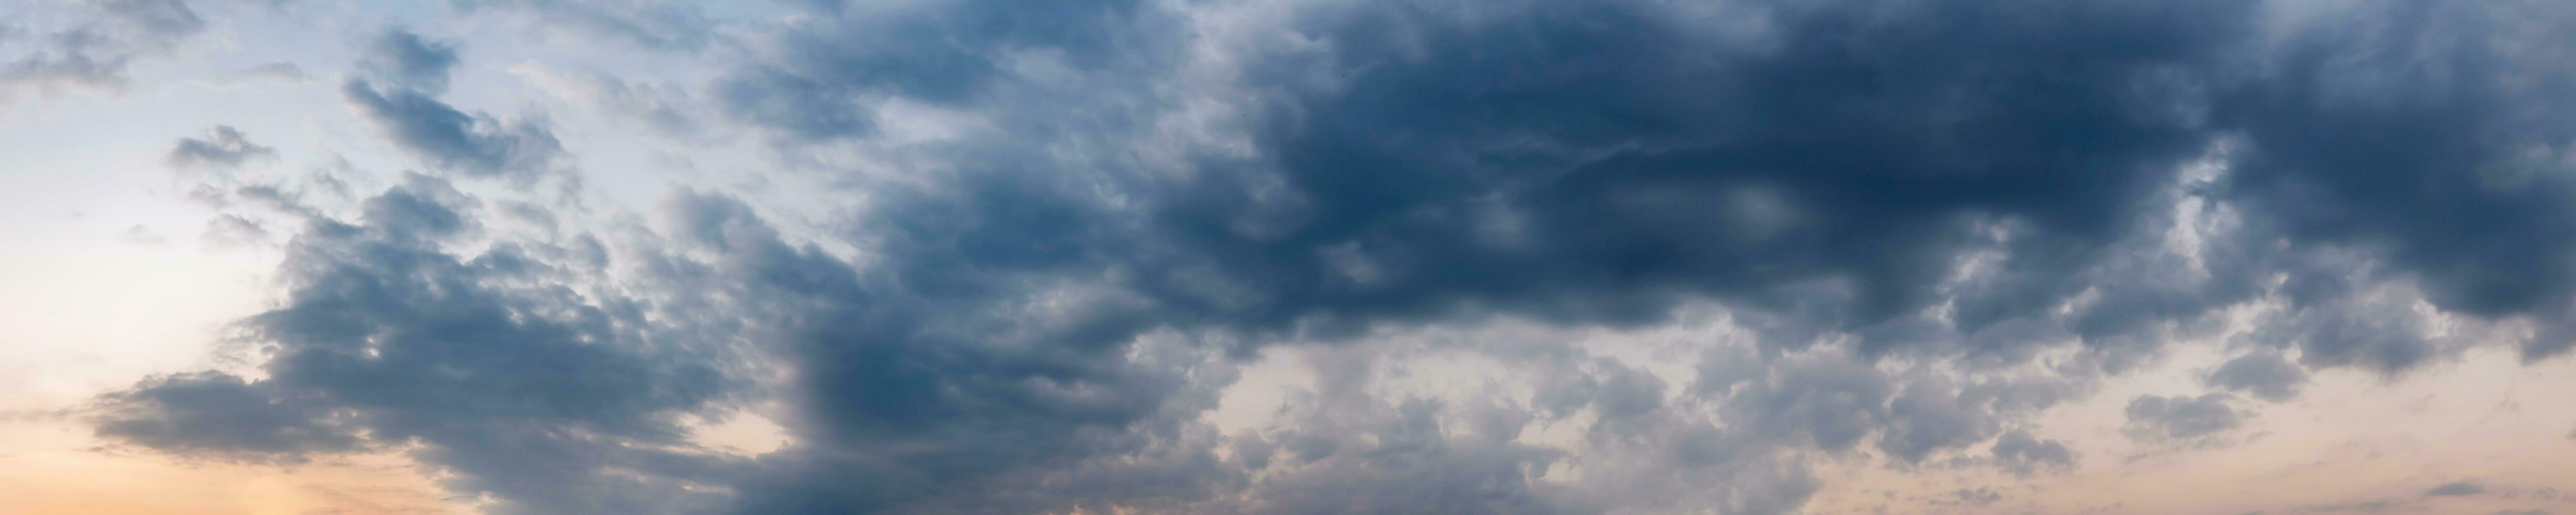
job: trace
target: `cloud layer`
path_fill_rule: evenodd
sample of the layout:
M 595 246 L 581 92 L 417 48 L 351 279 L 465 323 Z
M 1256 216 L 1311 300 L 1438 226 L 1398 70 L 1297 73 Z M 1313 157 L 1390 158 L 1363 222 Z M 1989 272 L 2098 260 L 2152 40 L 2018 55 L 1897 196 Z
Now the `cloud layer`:
M 301 229 L 285 244 L 277 307 L 234 324 L 255 355 L 246 369 L 158 376 L 97 400 L 99 436 L 172 454 L 282 463 L 347 452 L 401 452 L 453 476 L 444 486 L 496 513 L 1345 513 L 1786 513 L 1807 503 L 1823 460 L 1863 459 L 1893 467 L 1989 466 L 2014 476 L 2066 472 L 2084 459 L 2032 419 L 2164 356 L 2177 341 L 2219 342 L 2232 357 L 2186 390 L 2134 397 L 2124 410 L 2130 437 L 2159 444 L 2222 445 L 2256 410 L 2232 396 L 2293 402 L 2314 369 L 2351 368 L 2393 377 L 2492 342 L 2542 361 L 2576 345 L 2576 216 L 2561 200 L 2576 192 L 2576 69 L 2562 62 L 2576 10 L 2553 3 L 1921 0 L 1794 2 L 1103 2 L 799 3 L 800 14 L 723 26 L 688 8 L 569 1 L 467 2 L 461 12 L 512 13 L 713 69 L 698 85 L 628 89 L 604 74 L 567 94 L 617 94 L 596 105 L 644 106 L 679 154 L 707 141 L 669 128 L 726 125 L 830 190 L 779 194 L 674 188 L 644 216 L 587 226 L 553 222 L 591 206 L 475 188 L 589 174 L 541 115 L 502 117 L 450 104 L 476 54 L 473 43 L 395 28 L 373 37 L 338 88 L 346 107 L 425 171 L 335 204 L 319 182 L 211 185 L 217 196 L 267 199 L 260 215 Z M 1249 429 L 1209 418 L 1260 355 L 1302 348 L 1317 379 Z M 785 428 L 781 449 L 746 457 L 699 442 L 693 427 L 757 412 Z M 173 146 L 170 164 L 239 166 L 272 151 L 224 125 Z M 1664 368 L 1612 357 L 1586 334 L 1640 335 L 1693 327 Z M 1393 396 L 1411 363 L 1444 355 L 1477 363 L 1428 382 L 1493 381 L 1467 395 Z M 192 34 L 204 24 L 179 2 L 100 3 L 151 34 Z M 1959 490 L 1958 502 L 1995 503 L 1997 492 Z

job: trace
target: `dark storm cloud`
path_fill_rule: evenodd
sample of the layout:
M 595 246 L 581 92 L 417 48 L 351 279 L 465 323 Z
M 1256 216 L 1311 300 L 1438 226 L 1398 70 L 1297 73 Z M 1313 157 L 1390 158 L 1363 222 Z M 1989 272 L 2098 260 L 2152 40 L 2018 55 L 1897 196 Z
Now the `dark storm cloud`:
M 1646 321 L 1677 297 L 1714 294 L 1768 302 L 1790 295 L 1823 305 L 1816 324 L 1855 328 L 1888 321 L 1929 303 L 1957 253 L 1979 247 L 1979 221 L 2010 221 L 2026 228 L 2005 268 L 2029 284 L 1993 285 L 2009 297 L 1963 299 L 1966 330 L 2025 313 L 2034 297 L 2072 295 L 2075 285 L 2054 283 L 2113 236 L 2162 174 L 2200 150 L 2193 121 L 2163 106 L 2187 100 L 2191 80 L 2166 78 L 2163 71 L 2208 60 L 2240 31 L 2236 2 L 2045 4 L 1964 3 L 1888 17 L 1865 15 L 1865 7 L 1780 8 L 1768 52 L 1745 51 L 1640 5 L 1540 3 L 1502 7 L 1508 18 L 1473 24 L 1418 6 L 1365 7 L 1308 21 L 1308 35 L 1337 42 L 1327 54 L 1283 56 L 1253 74 L 1349 76 L 1349 82 L 1320 90 L 1260 83 L 1269 102 L 1255 134 L 1269 159 L 1183 187 L 1158 218 L 1168 232 L 1265 297 L 1238 316 L 1275 323 L 1313 314 L 1365 317 L 1429 312 L 1471 301 L 1568 320 Z M 1337 268 L 1334 249 L 1377 270 L 1365 282 Z M 1286 191 L 1253 198 L 1254 186 L 1274 181 Z M 1819 288 L 1826 300 L 1788 289 Z
M 2211 394 L 2197 397 L 2142 395 L 2132 400 L 2125 409 L 2128 422 L 2125 430 L 2134 438 L 2146 441 L 2186 441 L 2219 434 L 2235 429 L 2243 424 L 2243 420 L 2228 403 L 2229 397 L 2223 394 Z
M 1850 327 L 1888 321 L 1927 304 L 1956 252 L 1982 247 L 1977 226 L 1994 213 L 2027 225 L 2027 238 L 2009 243 L 2047 255 L 2006 264 L 2043 293 L 2071 296 L 2082 286 L 2059 276 L 2116 236 L 2158 176 L 2200 151 L 2190 119 L 2149 107 L 2186 95 L 2189 84 L 2166 84 L 2161 71 L 2210 58 L 2235 28 L 2224 10 L 2157 10 L 2138 3 L 2069 8 L 2024 26 L 2039 43 L 1962 38 L 1976 13 L 1850 27 L 1839 10 L 1784 15 L 1793 29 L 1780 52 L 1736 54 L 1643 6 L 1512 5 L 1477 24 L 1413 6 L 1367 7 L 1300 18 L 1304 36 L 1337 42 L 1324 53 L 1290 48 L 1252 58 L 1255 159 L 1209 158 L 1188 182 L 1143 186 L 1144 220 L 1108 210 L 1065 179 L 1000 172 L 968 174 L 941 197 L 894 197 L 863 234 L 885 240 L 893 276 L 937 294 L 1011 299 L 1010 278 L 1115 274 L 1172 322 L 1262 331 L 1314 328 L 1319 336 L 1374 321 L 1420 319 L 1464 309 L 1495 309 L 1578 323 L 1639 323 L 1657 319 L 1672 301 L 1705 294 L 1814 307 L 1812 325 Z M 1903 389 L 1864 366 L 1817 365 L 1755 384 L 1728 403 L 1731 423 L 1763 436 L 1711 435 L 1744 456 L 1764 456 L 1777 446 L 1842 451 L 1870 442 L 1909 460 L 1993 437 L 1995 400 L 1932 389 Z M 2007 104 L 1939 93 L 1987 83 L 2039 101 Z M 2022 315 L 2051 303 L 1998 298 L 1979 308 L 1992 320 Z M 2080 54 L 2097 46 L 2110 58 L 2068 76 L 2049 49 Z M 1075 334 L 1052 345 L 1083 348 L 1123 338 Z M 1782 510 L 1804 496 L 1745 502 L 1748 512 Z M 933 427 L 986 425 L 978 416 L 927 419 Z M 1307 86 L 1275 77 L 1348 77 L 1346 83 Z M 1684 60 L 1673 48 L 1705 48 L 1714 57 Z M 1891 83 L 1836 88 L 1851 76 Z M 1599 98 L 1599 91 L 1637 92 L 1637 97 Z M 1005 169 L 1026 164 L 978 156 Z M 912 421 L 908 411 L 873 415 Z M 1946 47 L 1955 38 L 1985 47 Z M 1102 316 L 1117 325 L 1135 315 Z
M 454 256 L 441 242 L 477 237 L 468 198 L 426 178 L 368 201 L 357 224 L 318 219 L 290 244 L 290 304 L 245 323 L 282 349 L 243 397 L 305 406 L 254 422 L 294 428 L 325 412 L 379 442 L 414 440 L 466 490 L 526 512 L 966 513 L 1130 510 L 1222 513 L 1660 511 L 1795 512 L 1817 488 L 1808 457 L 1877 454 L 1904 465 L 1977 451 L 2016 473 L 2071 465 L 2066 445 L 2007 427 L 2153 357 L 2168 340 L 2221 334 L 2224 307 L 2269 309 L 2250 335 L 2265 357 L 2220 366 L 2209 385 L 2286 399 L 2302 370 L 2270 352 L 2294 347 L 2305 366 L 2404 371 L 2457 350 L 2431 334 L 2444 313 L 2557 327 L 2570 281 L 2560 181 L 2565 71 L 2541 61 L 2561 33 L 2518 25 L 2537 18 L 2455 3 L 2375 3 L 2306 22 L 2251 0 L 1741 2 L 1720 13 L 1654 2 L 1374 2 L 1259 12 L 1255 24 L 1195 24 L 1169 4 L 960 2 L 821 12 L 788 22 L 708 91 L 737 122 L 768 129 L 790 150 L 870 141 L 890 100 L 974 117 L 956 136 L 903 149 L 930 171 L 894 181 L 851 170 L 868 191 L 820 235 L 785 236 L 743 198 L 683 191 L 663 205 L 669 236 L 639 236 L 635 289 L 670 294 L 641 300 L 570 293 L 597 253 L 503 236 L 481 257 Z M 1492 317 L 1614 329 L 1666 321 L 1683 302 L 1717 302 L 1758 341 L 1742 349 L 1709 351 L 1686 386 L 1578 352 L 1529 352 L 1506 365 L 1549 380 L 1530 406 L 1368 397 L 1370 349 L 1351 350 L 1273 432 L 1221 436 L 1200 420 L 1251 350 L 1286 339 L 1361 345 L 1383 331 Z M 424 79 L 381 70 L 342 93 L 402 148 L 465 175 L 521 175 L 560 153 L 550 133 L 451 108 Z M 723 409 L 743 372 L 665 345 L 748 347 L 783 364 L 788 447 L 748 461 L 687 454 L 676 416 Z M 2135 398 L 2126 408 L 2131 436 L 2151 442 L 2207 441 L 2245 423 L 2225 395 Z M 1581 460 L 1512 438 L 1531 423 L 1587 416 Z M 223 446 L 296 450 L 263 429 L 217 441 L 110 435 L 179 453 Z M 190 410 L 123 400 L 135 421 L 195 420 Z M 1541 479 L 1566 462 L 1585 467 L 1584 481 Z
M 798 446 L 774 455 L 743 489 L 742 512 L 823 513 L 900 510 L 1041 511 L 1081 494 L 1103 503 L 1125 496 L 1198 496 L 1199 482 L 1222 480 L 1225 474 L 1161 474 L 1180 482 L 1062 493 L 1043 486 L 1060 469 L 1078 479 L 1101 475 L 1146 474 L 1163 468 L 1212 465 L 1211 442 L 1189 439 L 1181 418 L 1207 408 L 1213 400 L 1210 382 L 1227 377 L 1222 368 L 1203 371 L 1204 353 L 1149 353 L 1123 346 L 1144 325 L 1133 304 L 1114 297 L 1085 300 L 1091 307 L 1057 313 L 967 288 L 1001 285 L 947 285 L 932 276 L 857 269 L 812 247 L 788 244 L 738 200 L 685 194 L 669 202 L 679 239 L 717 254 L 721 277 L 781 336 L 781 350 L 801 363 L 795 380 L 803 416 L 792 424 Z M 896 267 L 934 266 L 899 262 Z
M 199 166 L 234 167 L 254 159 L 274 158 L 275 149 L 252 142 L 239 130 L 227 125 L 218 125 L 208 129 L 205 138 L 180 138 L 166 154 L 164 161 L 173 166 L 188 167 Z
M 2426 299 L 2445 310 L 2479 317 L 2534 316 L 2545 329 L 2523 349 L 2533 359 L 2565 351 L 2576 336 L 2567 332 L 2576 268 L 2576 212 L 2562 199 L 2576 188 L 2568 173 L 2576 164 L 2568 145 L 2576 139 L 2576 74 L 2554 57 L 2576 47 L 2570 8 L 2554 3 L 2478 4 L 2411 1 L 2388 3 L 2384 9 L 2330 10 L 2309 15 L 2297 31 L 2281 38 L 2282 54 L 2222 101 L 2218 116 L 2246 140 L 2224 184 L 2227 196 L 2260 215 L 2255 219 L 2297 242 L 2369 248 L 2392 269 L 2421 281 Z

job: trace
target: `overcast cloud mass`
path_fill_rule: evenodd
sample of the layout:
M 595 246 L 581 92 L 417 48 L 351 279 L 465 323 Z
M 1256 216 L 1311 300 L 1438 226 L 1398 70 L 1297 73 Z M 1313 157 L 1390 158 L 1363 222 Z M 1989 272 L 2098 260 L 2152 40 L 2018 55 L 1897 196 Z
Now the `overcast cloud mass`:
M 2280 415 L 2322 409 L 2430 410 L 2432 394 L 2362 395 L 2363 389 L 2465 384 L 2479 355 L 2539 378 L 2576 348 L 2576 2 L 2280 0 L 1350 0 L 782 1 L 737 5 L 587 0 L 0 0 L 0 115 L 26 196 L 149 195 L 158 219 L 76 203 L 26 216 L 61 225 L 100 216 L 103 237 L 258 265 L 243 307 L 123 368 L 0 414 L 73 428 L 96 457 L 288 471 L 382 457 L 418 473 L 434 503 L 402 507 L 380 494 L 338 492 L 340 511 L 531 514 L 1440 513 L 2171 512 L 2098 490 L 2179 469 L 2135 468 L 2263 455 L 2274 441 L 2338 442 L 2369 424 Z M 2554 476 L 2456 466 L 2307 505 L 2253 497 L 2237 510 L 2576 511 L 2576 454 L 2524 452 Z M 2445 398 L 2539 432 L 2564 449 L 2576 410 L 2457 394 Z M 141 186 L 79 189 L 62 182 L 112 171 Z M 2435 457 L 2474 453 L 2426 433 L 2411 441 Z M 0 471 L 42 475 L 55 465 L 0 457 Z M 2248 488 L 2297 492 L 2315 482 L 2255 480 Z M 59 246 L 26 229 L 12 253 Z M 81 169 L 79 155 L 142 165 Z

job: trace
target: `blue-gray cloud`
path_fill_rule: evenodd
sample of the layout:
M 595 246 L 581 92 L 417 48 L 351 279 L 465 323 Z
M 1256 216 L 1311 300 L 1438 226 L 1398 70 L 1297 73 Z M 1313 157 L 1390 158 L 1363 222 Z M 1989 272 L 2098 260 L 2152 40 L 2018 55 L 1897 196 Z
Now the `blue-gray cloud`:
M 500 513 L 646 513 L 703 509 L 708 501 L 677 485 L 714 481 L 723 461 L 689 449 L 679 416 L 710 411 L 728 381 L 705 358 L 656 349 L 659 332 L 640 323 L 648 312 L 622 298 L 579 293 L 568 282 L 592 267 L 576 259 L 578 249 L 523 241 L 468 257 L 446 252 L 437 243 L 472 230 L 475 201 L 434 178 L 414 175 L 400 186 L 367 200 L 355 220 L 314 218 L 287 246 L 285 305 L 238 322 L 248 336 L 273 347 L 257 382 L 211 373 L 157 379 L 103 399 L 111 414 L 99 428 L 101 437 L 182 453 L 297 456 L 374 447 L 406 448 L 423 462 L 459 474 L 452 487 L 498 497 Z M 611 473 L 628 469 L 651 471 L 641 475 Z
M 447 88 L 450 72 L 459 62 L 458 50 L 453 43 L 430 40 L 406 30 L 395 29 L 384 32 L 369 45 L 360 63 L 360 68 L 386 83 L 430 95 L 442 94 Z
M 251 141 L 238 129 L 223 124 L 208 128 L 205 138 L 182 138 L 175 142 L 164 158 L 165 162 L 173 166 L 188 167 L 200 166 L 233 167 L 255 159 L 273 158 L 276 153 L 274 149 Z
M 790 235 L 761 215 L 757 197 L 683 190 L 658 207 L 658 229 L 631 228 L 613 253 L 588 236 L 488 234 L 471 198 L 437 179 L 413 178 L 342 217 L 314 213 L 288 247 L 286 304 L 243 325 L 280 349 L 256 383 L 224 376 L 147 382 L 103 401 L 129 425 L 102 435 L 174 453 L 292 455 L 416 441 L 415 457 L 457 474 L 450 487 L 522 513 L 1427 512 L 1796 511 L 1818 486 L 1806 457 L 1875 454 L 1904 465 L 1983 452 L 2012 473 L 2071 467 L 2074 453 L 2016 423 L 2158 355 L 2165 342 L 2219 333 L 2236 307 L 2265 314 L 2244 337 L 2256 351 L 2212 371 L 2208 386 L 2288 400 L 2310 366 L 2402 372 L 2458 351 L 2436 318 L 2537 324 L 2526 358 L 2561 352 L 2576 280 L 2560 256 L 2576 246 L 2562 182 L 2571 72 L 2537 62 L 2566 34 L 2520 25 L 2518 9 L 2560 12 L 2561 6 L 2394 2 L 2317 15 L 2240 0 L 1741 2 L 1720 15 L 1657 1 L 1293 4 L 1250 23 L 1201 23 L 1223 6 L 1134 2 L 957 2 L 863 8 L 821 2 L 718 64 L 706 98 L 786 151 L 864 151 L 892 144 L 937 172 L 879 181 L 880 171 L 814 165 L 828 182 L 863 187 L 815 233 Z M 1578 329 L 1671 323 L 1679 305 L 1721 305 L 1756 343 L 1707 353 L 1686 385 L 1576 350 L 1526 351 L 1503 360 L 1545 390 L 1529 400 L 1384 400 L 1366 395 L 1373 349 L 1351 349 L 1314 395 L 1282 411 L 1289 428 L 1222 436 L 1202 421 L 1244 357 L 1281 340 L 1363 347 L 1389 331 L 1503 318 Z M 565 152 L 544 127 L 467 113 L 440 100 L 457 47 L 397 31 L 379 43 L 341 94 L 399 147 L 456 176 L 530 178 Z M 691 450 L 678 420 L 720 414 L 754 398 L 780 402 L 790 445 L 753 459 Z M 2226 395 L 2133 398 L 2129 434 L 2151 442 L 2206 441 L 2245 423 Z M 957 134 L 924 144 L 880 141 L 895 102 L 972 117 Z M 229 404 L 276 407 L 236 421 L 158 399 L 200 382 Z M 1515 438 L 1526 426 L 1581 419 L 1584 457 Z M 734 352 L 773 358 L 783 374 L 751 370 Z M 1543 477 L 1573 462 L 1593 481 Z M 249 428 L 175 437 L 192 424 Z M 499 2 L 538 11 L 585 3 Z
M 373 123 L 397 147 L 440 169 L 468 176 L 507 177 L 524 184 L 549 171 L 566 156 L 561 143 L 543 123 L 531 120 L 505 121 L 484 113 L 466 113 L 438 99 L 459 59 L 453 44 L 428 40 L 398 28 L 387 32 L 372 45 L 361 63 L 376 79 L 351 79 L 341 86 L 342 97 L 364 118 Z
M 2384 266 L 2422 281 L 2426 299 L 2445 310 L 2477 316 L 2537 315 L 2547 329 L 2524 348 L 2533 357 L 2554 355 L 2574 342 L 2562 327 L 2576 280 L 2576 240 L 2568 230 L 2576 216 L 2558 196 L 2571 190 L 2566 142 L 2576 138 L 2576 76 L 2537 59 L 2544 53 L 2576 44 L 2557 23 L 2560 8 L 2497 8 L 2439 2 L 2396 2 L 2383 11 L 2324 14 L 2306 22 L 2331 28 L 2298 32 L 2283 39 L 2283 53 L 2221 102 L 2214 114 L 2247 138 L 2223 186 L 2225 195 L 2259 214 L 2254 219 L 2298 243 L 2374 247 Z M 2380 337 L 2351 334 L 2366 342 Z
M 307 454 L 350 451 L 363 442 L 345 420 L 338 420 L 327 406 L 313 405 L 276 390 L 280 383 L 265 381 L 246 381 L 230 374 L 209 372 L 158 377 L 145 381 L 133 389 L 102 400 L 115 408 L 97 419 L 98 434 L 150 447 L 181 452 L 201 452 L 233 458 L 301 461 Z
M 470 115 L 416 90 L 398 88 L 382 90 L 367 82 L 353 79 L 341 88 L 343 96 L 352 106 L 385 133 L 386 138 L 400 148 L 438 168 L 473 176 L 506 176 L 526 180 L 548 170 L 562 154 L 561 144 L 547 128 L 529 121 L 505 122 L 480 113 Z
M 137 59 L 164 54 L 206 28 L 204 20 L 183 0 L 106 0 L 91 2 L 16 6 L 22 15 L 0 21 L 0 103 L 24 93 L 45 94 L 68 88 L 119 90 L 126 86 L 128 69 Z M 49 21 L 58 25 L 28 25 Z M 69 11 L 54 11 L 49 8 L 65 8 Z

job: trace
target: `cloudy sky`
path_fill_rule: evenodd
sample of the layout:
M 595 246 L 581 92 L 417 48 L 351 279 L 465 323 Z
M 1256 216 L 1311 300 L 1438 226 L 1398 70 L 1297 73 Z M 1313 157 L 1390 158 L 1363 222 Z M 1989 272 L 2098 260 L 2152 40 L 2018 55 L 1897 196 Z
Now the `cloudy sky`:
M 2310 513 L 2576 513 L 2576 159 L 2576 3 L 2551 0 L 782 0 L 703 3 L 649 0 L 0 0 L 0 514 L 343 514 Z

